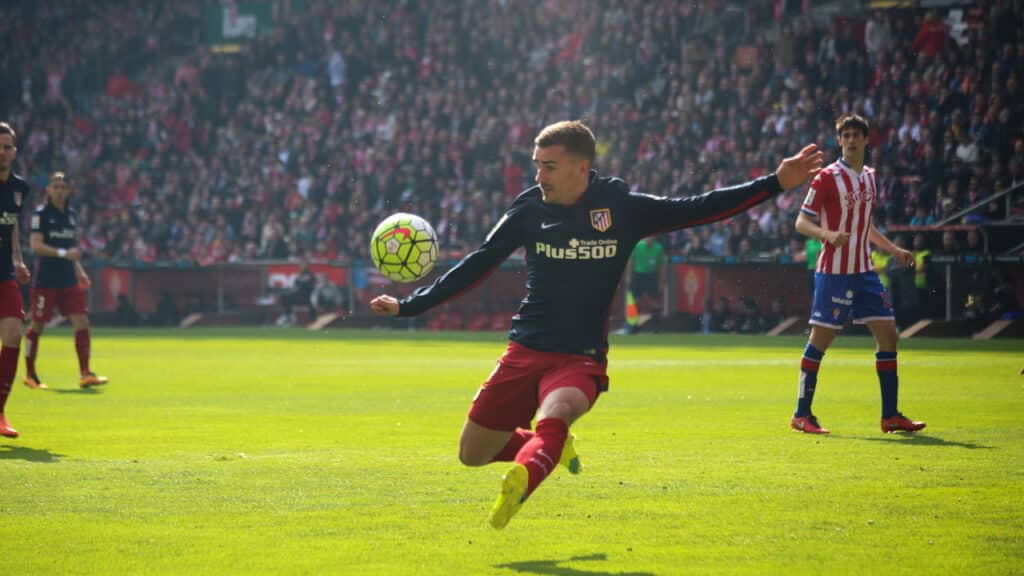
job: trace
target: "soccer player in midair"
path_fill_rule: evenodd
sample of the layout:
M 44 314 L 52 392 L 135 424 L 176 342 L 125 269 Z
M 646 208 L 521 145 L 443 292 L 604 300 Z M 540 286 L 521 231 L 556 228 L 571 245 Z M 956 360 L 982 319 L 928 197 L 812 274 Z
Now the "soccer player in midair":
M 609 308 L 634 246 L 645 236 L 725 219 L 807 181 L 821 168 L 822 156 L 813 144 L 782 162 L 774 174 L 740 185 L 686 198 L 666 198 L 631 192 L 624 180 L 602 176 L 592 170 L 596 142 L 591 130 L 580 121 L 563 121 L 545 127 L 536 138 L 533 155 L 537 185 L 521 193 L 478 248 L 429 286 L 420 287 L 402 301 L 386 294 L 375 297 L 370 304 L 373 312 L 412 317 L 455 297 L 485 277 L 520 246 L 526 248 L 526 294 L 512 323 L 508 347 L 472 402 L 460 437 L 459 458 L 466 466 L 480 466 L 493 462 L 515 462 L 503 478 L 501 490 L 488 518 L 493 527 L 502 528 L 558 463 L 577 473 L 580 467 L 568 427 L 587 412 L 608 385 L 607 366 Z M 536 413 L 535 430 L 529 427 Z
M 828 434 L 811 411 L 819 368 L 826 350 L 851 314 L 854 322 L 867 324 L 876 341 L 876 366 L 881 392 L 881 428 L 883 432 L 907 431 L 912 432 L 923 429 L 927 425 L 906 418 L 898 410 L 897 346 L 898 334 L 890 301 L 871 263 L 870 244 L 874 244 L 904 266 L 914 266 L 914 254 L 897 246 L 873 225 L 872 217 L 877 190 L 874 169 L 864 165 L 869 126 L 866 119 L 854 114 L 844 114 L 838 118 L 835 127 L 842 158 L 823 169 L 813 180 L 796 221 L 796 228 L 801 234 L 820 240 L 823 245 L 817 261 L 814 296 L 810 320 L 811 331 L 801 362 L 797 407 L 790 424 L 792 429 L 811 434 Z
M 25 284 L 30 280 L 30 273 L 23 260 L 19 242 L 19 216 L 23 206 L 28 201 L 29 187 L 25 181 L 13 173 L 13 165 L 17 152 L 15 131 L 6 123 L 0 122 L 0 344 L 0 431 L 0 435 L 10 438 L 18 438 L 18 433 L 5 418 L 4 411 L 16 373 L 21 337 L 21 329 L 24 318 L 23 301 L 20 288 L 15 281 Z
M 71 321 L 74 331 L 74 340 L 79 366 L 79 387 L 84 388 L 105 384 L 109 380 L 92 372 L 89 367 L 91 342 L 87 312 L 87 290 L 91 282 L 80 261 L 82 256 L 77 237 L 78 214 L 69 204 L 70 187 L 68 179 L 63 172 L 53 172 L 46 188 L 46 203 L 31 216 L 30 246 L 37 257 L 36 272 L 30 297 L 31 313 L 31 325 L 25 336 L 25 358 L 26 368 L 25 385 L 31 388 L 47 388 L 37 373 L 35 363 L 38 354 L 41 335 L 55 308 Z

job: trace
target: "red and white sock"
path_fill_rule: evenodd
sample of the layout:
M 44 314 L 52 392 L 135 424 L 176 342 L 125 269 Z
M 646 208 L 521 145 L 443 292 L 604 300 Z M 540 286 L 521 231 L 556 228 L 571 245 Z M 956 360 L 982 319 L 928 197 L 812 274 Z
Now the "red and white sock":
M 516 463 L 524 465 L 528 470 L 529 478 L 526 496 L 530 495 L 539 485 L 558 465 L 568 432 L 568 426 L 566 422 L 556 418 L 546 418 L 537 422 L 534 436 L 522 446 L 515 459 Z

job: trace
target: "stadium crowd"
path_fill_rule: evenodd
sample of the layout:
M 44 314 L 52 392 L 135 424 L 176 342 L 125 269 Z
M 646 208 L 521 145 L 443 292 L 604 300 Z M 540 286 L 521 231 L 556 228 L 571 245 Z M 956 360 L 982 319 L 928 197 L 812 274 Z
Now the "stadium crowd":
M 600 138 L 598 168 L 652 194 L 686 195 L 764 174 L 788 151 L 814 140 L 835 155 L 832 121 L 839 112 L 856 111 L 872 121 L 870 163 L 879 169 L 879 225 L 932 223 L 955 213 L 979 198 L 1024 180 L 1024 8 L 1012 0 L 996 0 L 968 9 L 962 27 L 922 10 L 879 10 L 822 25 L 801 14 L 774 14 L 769 3 L 740 8 L 727 3 L 623 0 L 370 2 L 273 0 L 275 27 L 236 53 L 215 53 L 199 34 L 203 12 L 214 0 L 166 2 L 68 0 L 63 2 L 16 2 L 0 25 L 6 57 L 0 70 L 6 85 L 21 89 L 0 94 L 0 115 L 20 132 L 19 169 L 40 193 L 50 170 L 68 171 L 85 228 L 82 243 L 92 257 L 125 262 L 184 261 L 202 264 L 260 258 L 345 261 L 364 258 L 369 232 L 381 218 L 399 209 L 421 214 L 436 225 L 443 249 L 457 253 L 473 248 L 518 192 L 532 183 L 531 139 L 542 125 L 564 118 L 587 118 Z M 791 226 L 802 195 L 788 194 L 729 221 L 675 233 L 664 239 L 672 255 L 804 255 L 804 243 Z M 1004 218 L 1004 204 L 996 203 L 968 215 L 969 221 Z

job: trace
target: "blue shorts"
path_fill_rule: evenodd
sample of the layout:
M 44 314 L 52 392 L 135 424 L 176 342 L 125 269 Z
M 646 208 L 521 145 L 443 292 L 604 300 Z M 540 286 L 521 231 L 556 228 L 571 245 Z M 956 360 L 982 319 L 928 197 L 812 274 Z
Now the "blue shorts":
M 854 322 L 861 324 L 877 320 L 894 320 L 894 315 L 891 303 L 878 275 L 874 271 L 857 274 L 835 274 L 815 273 L 815 288 L 811 316 L 809 323 L 835 329 L 841 329 L 851 314 Z

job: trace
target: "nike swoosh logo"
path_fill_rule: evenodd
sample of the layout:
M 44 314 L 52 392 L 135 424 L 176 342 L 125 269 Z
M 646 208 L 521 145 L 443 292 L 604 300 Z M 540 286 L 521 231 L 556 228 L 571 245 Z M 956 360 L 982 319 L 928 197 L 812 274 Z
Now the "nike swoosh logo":
M 545 230 L 558 226 L 562 224 L 561 222 L 556 222 L 552 223 L 542 222 L 541 225 L 541 230 Z

